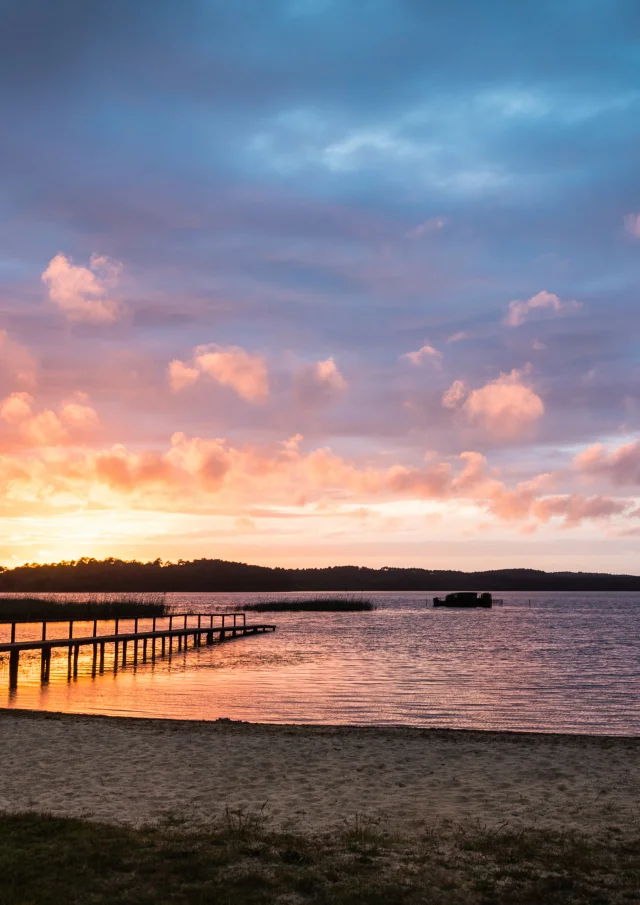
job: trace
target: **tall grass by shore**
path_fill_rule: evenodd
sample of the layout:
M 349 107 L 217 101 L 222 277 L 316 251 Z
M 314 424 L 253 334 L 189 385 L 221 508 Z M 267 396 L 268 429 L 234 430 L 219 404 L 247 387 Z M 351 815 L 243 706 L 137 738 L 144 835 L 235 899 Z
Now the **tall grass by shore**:
M 638 901 L 640 874 L 640 839 L 603 831 L 595 836 L 544 829 L 503 828 L 495 830 L 469 825 L 437 829 L 428 827 L 410 837 L 387 831 L 378 823 L 355 817 L 332 833 L 317 835 L 269 831 L 258 816 L 228 811 L 225 819 L 197 830 L 168 820 L 162 827 L 135 829 L 32 814 L 0 815 L 0 901 L 5 905 L 68 905 L 73 902 L 90 902 L 96 905 L 153 905 L 158 902 L 185 905 L 208 902 L 260 905 L 282 902 L 315 905 L 567 905 L 618 905 Z
M 269 600 L 245 605 L 242 609 L 255 612 L 357 612 L 370 611 L 375 608 L 373 603 L 370 599 L 357 597 L 328 597 L 318 596 L 313 598 L 283 599 Z
M 0 621 L 24 622 L 43 620 L 54 622 L 60 621 L 102 619 L 160 617 L 169 614 L 165 593 L 140 593 L 135 594 L 49 595 L 14 595 L 0 596 Z

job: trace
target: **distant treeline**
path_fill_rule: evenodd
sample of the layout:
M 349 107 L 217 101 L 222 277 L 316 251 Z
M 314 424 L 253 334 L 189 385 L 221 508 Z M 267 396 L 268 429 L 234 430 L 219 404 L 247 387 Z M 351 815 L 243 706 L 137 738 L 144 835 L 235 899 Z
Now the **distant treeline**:
M 113 559 L 99 560 L 85 558 L 75 561 L 41 565 L 32 564 L 10 569 L 0 569 L 0 592 L 143 592 L 174 591 L 191 592 L 412 591 L 486 590 L 491 591 L 640 591 L 640 576 L 577 572 L 547 572 L 530 569 L 510 569 L 476 572 L 385 567 L 380 569 L 351 566 L 299 569 L 271 568 L 213 559 L 202 559 L 189 562 L 142 562 Z

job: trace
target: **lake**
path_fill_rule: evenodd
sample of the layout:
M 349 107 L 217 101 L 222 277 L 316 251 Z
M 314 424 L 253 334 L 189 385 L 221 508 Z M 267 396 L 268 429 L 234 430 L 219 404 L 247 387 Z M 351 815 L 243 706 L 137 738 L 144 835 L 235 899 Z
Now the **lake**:
M 67 680 L 67 652 L 54 653 L 49 684 L 41 688 L 39 655 L 21 656 L 18 689 L 9 690 L 8 655 L 0 656 L 0 706 L 80 713 L 209 720 L 222 717 L 256 722 L 417 726 L 627 735 L 640 735 L 640 594 L 503 593 L 504 606 L 469 611 L 426 608 L 425 602 L 433 593 L 370 593 L 377 607 L 373 612 L 345 614 L 251 614 L 248 621 L 277 623 L 277 632 L 176 653 L 171 658 L 110 671 L 92 678 L 90 647 L 81 654 L 78 678 Z M 175 610 L 207 613 L 240 609 L 242 603 L 288 596 L 281 594 L 169 594 L 166 599 Z M 39 637 L 38 625 L 21 628 L 18 638 Z M 50 627 L 49 636 L 65 637 L 65 625 Z M 8 640 L 8 628 L 0 625 L 0 639 Z M 85 634 L 79 624 L 73 634 Z

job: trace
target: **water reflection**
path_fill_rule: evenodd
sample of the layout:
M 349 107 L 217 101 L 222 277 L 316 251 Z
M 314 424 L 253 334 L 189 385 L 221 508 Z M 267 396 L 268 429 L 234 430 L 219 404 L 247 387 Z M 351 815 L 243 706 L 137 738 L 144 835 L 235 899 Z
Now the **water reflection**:
M 277 614 L 277 634 L 249 638 L 222 645 L 192 649 L 168 659 L 129 664 L 114 675 L 108 658 L 104 675 L 93 678 L 92 651 L 80 652 L 77 678 L 67 682 L 66 652 L 53 654 L 49 685 L 41 689 L 39 657 L 21 657 L 19 688 L 9 693 L 7 658 L 0 660 L 0 694 L 7 706 L 74 712 L 201 719 L 229 718 L 273 722 L 388 724 L 640 735 L 640 665 L 638 657 L 640 610 L 636 595 L 505 595 L 505 606 L 487 611 L 443 611 L 424 608 L 425 594 L 375 594 L 379 608 L 372 613 L 334 614 Z M 172 603 L 185 609 L 212 612 L 237 608 L 240 599 L 231 595 L 172 595 Z M 242 601 L 267 595 L 242 595 Z

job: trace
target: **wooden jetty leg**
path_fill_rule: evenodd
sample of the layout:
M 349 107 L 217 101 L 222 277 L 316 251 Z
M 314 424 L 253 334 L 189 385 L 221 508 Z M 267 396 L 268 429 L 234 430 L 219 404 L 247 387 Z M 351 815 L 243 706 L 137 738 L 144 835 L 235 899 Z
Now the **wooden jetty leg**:
M 97 642 L 92 645 L 93 649 L 92 656 L 92 677 L 95 677 L 97 670 L 97 655 L 98 651 L 97 646 Z
M 72 678 L 71 677 L 72 669 L 72 647 L 73 646 L 69 645 L 68 650 L 68 679 Z
M 166 652 L 166 636 L 163 635 L 161 641 L 162 641 L 161 648 L 161 652 L 162 657 L 164 657 Z
M 47 684 L 49 682 L 52 651 L 51 647 L 47 646 L 45 649 L 45 675 L 44 679 Z
M 156 661 L 155 660 L 156 654 L 156 639 L 155 636 L 152 640 L 152 662 Z
M 143 663 L 146 663 L 147 659 L 147 640 L 146 636 L 143 640 Z
M 119 654 L 119 645 L 117 641 L 114 644 L 114 676 L 118 672 Z
M 237 626 L 236 621 L 236 615 L 234 612 L 233 617 L 233 624 L 232 637 L 236 638 L 236 630 Z
M 137 666 L 138 654 L 138 641 L 136 637 L 133 641 L 134 649 L 134 655 L 133 659 L 134 667 Z
M 9 672 L 9 686 L 11 690 L 17 688 L 18 680 L 19 654 L 19 650 L 15 649 L 10 651 Z
M 99 671 L 101 674 L 104 672 L 105 660 L 105 642 L 100 642 L 100 650 Z
M 78 669 L 78 663 L 79 657 L 80 645 L 76 644 L 73 648 L 73 674 L 74 678 L 77 677 Z
M 208 645 L 212 645 L 213 643 L 213 632 L 211 631 L 207 632 L 206 639 L 206 644 Z
M 123 668 L 126 667 L 127 642 L 126 640 L 123 640 L 122 645 L 122 664 Z

